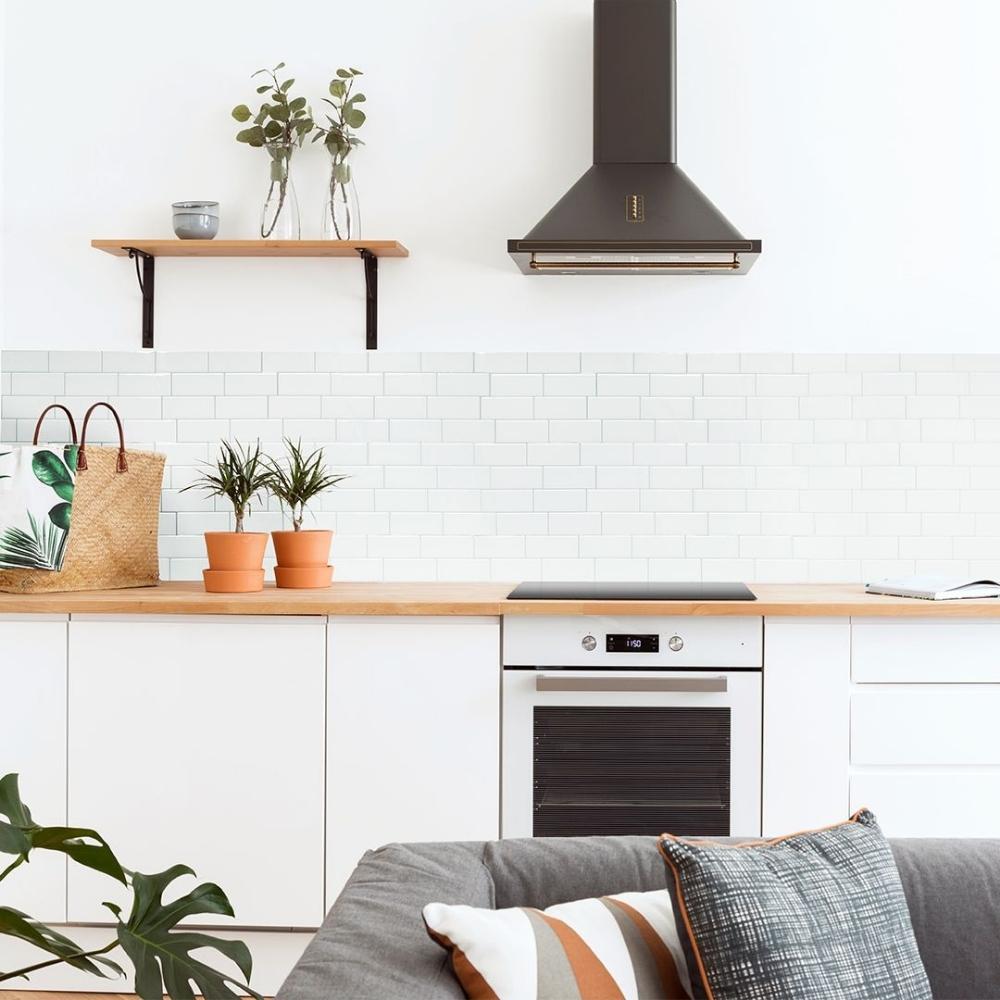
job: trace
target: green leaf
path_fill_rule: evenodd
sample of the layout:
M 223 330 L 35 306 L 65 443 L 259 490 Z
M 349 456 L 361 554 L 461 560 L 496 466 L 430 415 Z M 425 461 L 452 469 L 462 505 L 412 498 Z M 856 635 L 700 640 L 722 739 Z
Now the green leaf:
M 336 70 L 336 75 L 342 79 L 349 79 L 351 75 L 350 71 L 340 68 Z
M 269 139 L 276 138 L 281 135 L 283 130 L 281 124 L 276 121 L 270 121 L 264 128 L 264 136 Z
M 63 451 L 63 459 L 68 468 L 75 474 L 77 470 L 78 454 L 80 448 L 76 445 L 65 445 Z
M 360 128 L 364 123 L 366 119 L 365 113 L 359 109 L 352 108 L 346 112 L 345 119 L 348 125 L 353 128 Z
M 294 99 L 289 103 L 289 107 L 292 112 L 297 112 L 305 108 L 306 102 L 306 98 L 301 96 Z
M 283 94 L 287 94 L 295 82 L 294 77 L 281 83 L 280 89 Z
M 252 113 L 249 107 L 243 103 L 233 108 L 231 114 L 234 119 L 239 122 L 246 122 L 252 117 Z
M 125 972 L 115 962 L 100 956 L 88 955 L 86 950 L 61 933 L 32 920 L 26 914 L 12 908 L 0 907 L 0 934 L 24 941 L 59 959 L 74 968 L 104 978 L 123 977 Z M 0 970 L 0 982 L 21 975 L 17 972 L 10 973 Z
M 333 97 L 343 98 L 346 92 L 346 87 L 342 80 L 336 79 L 329 84 L 329 91 Z
M 72 477 L 64 462 L 51 451 L 45 450 L 34 454 L 32 460 L 32 469 L 37 479 L 45 485 L 53 486 L 58 482 L 67 482 L 72 483 Z
M 366 96 L 362 93 L 357 93 L 350 98 L 346 103 L 347 105 L 351 105 L 355 103 L 361 103 L 366 101 Z
M 264 131 L 259 125 L 255 125 L 238 133 L 236 137 L 238 141 L 243 142 L 255 147 L 259 147 L 263 145 L 265 140 Z
M 287 107 L 282 105 L 272 105 L 269 109 L 268 113 L 271 118 L 277 121 L 283 122 L 287 122 L 289 117 L 289 112 Z
M 358 69 L 352 67 L 351 66 L 350 71 L 354 76 L 358 76 L 363 75 L 362 71 Z
M 53 524 L 65 531 L 69 531 L 72 513 L 71 503 L 63 502 L 52 507 L 49 512 L 48 517 Z
M 265 84 L 256 88 L 256 94 L 262 94 L 266 92 L 271 89 L 270 84 Z
M 260 1000 L 260 994 L 223 972 L 218 971 L 191 954 L 199 949 L 213 949 L 235 964 L 245 979 L 251 978 L 252 962 L 249 950 L 243 942 L 224 940 L 207 934 L 184 930 L 174 930 L 179 921 L 198 914 L 218 914 L 233 916 L 232 908 L 222 889 L 211 883 L 201 884 L 186 895 L 165 904 L 162 899 L 163 891 L 180 876 L 195 874 L 188 866 L 176 865 L 152 876 L 136 872 L 132 875 L 133 905 L 127 921 L 118 923 L 118 940 L 136 968 L 135 991 L 146 1000 L 162 1000 L 164 989 L 175 999 L 193 997 L 192 982 L 202 996 L 216 998 L 237 998 L 241 990 Z
M 277 72 L 279 70 L 284 68 L 286 64 L 282 60 L 278 65 L 274 67 L 274 72 Z
M 81 865 L 110 876 L 123 884 L 127 884 L 124 872 L 110 848 L 101 836 L 91 829 L 66 827 L 41 827 L 33 820 L 30 810 L 21 800 L 18 784 L 18 774 L 12 773 L 0 778 L 0 815 L 6 816 L 10 826 L 20 830 L 29 843 L 29 849 L 50 850 L 65 854 Z M 17 853 L 28 853 L 22 850 Z

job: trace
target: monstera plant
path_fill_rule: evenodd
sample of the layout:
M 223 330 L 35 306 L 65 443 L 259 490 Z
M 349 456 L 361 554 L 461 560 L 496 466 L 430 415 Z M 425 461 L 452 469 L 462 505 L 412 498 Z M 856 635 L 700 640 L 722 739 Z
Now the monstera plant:
M 20 797 L 17 774 L 7 774 L 0 782 L 0 854 L 14 857 L 0 872 L 0 936 L 8 936 L 35 947 L 48 957 L 18 969 L 0 968 L 0 989 L 43 969 L 63 964 L 106 979 L 125 976 L 124 970 L 109 955 L 120 948 L 134 968 L 134 990 L 142 1000 L 162 1000 L 165 994 L 175 1000 L 192 1000 L 197 992 L 206 998 L 237 998 L 245 993 L 260 999 L 260 995 L 242 982 L 196 958 L 193 953 L 205 949 L 215 950 L 232 963 L 247 981 L 251 978 L 252 960 L 246 944 L 176 927 L 182 919 L 203 914 L 235 915 L 226 895 L 216 884 L 202 883 L 186 894 L 164 902 L 163 895 L 177 879 L 195 873 L 185 865 L 175 865 L 160 873 L 149 875 L 123 868 L 103 837 L 92 829 L 39 826 Z M 104 902 L 115 921 L 114 938 L 102 947 L 85 949 L 68 937 L 14 908 L 3 906 L 3 881 L 28 860 L 33 851 L 62 853 L 72 861 L 129 887 L 133 899 L 127 917 L 117 905 Z
M 49 449 L 38 450 L 32 457 L 32 470 L 35 478 L 42 484 L 51 488 L 59 500 L 44 514 L 44 507 L 39 511 L 26 510 L 30 533 L 18 527 L 8 527 L 0 533 L 0 568 L 55 570 L 61 569 L 69 532 L 78 450 L 77 445 L 66 445 L 61 458 Z M 5 451 L 0 457 L 11 454 Z

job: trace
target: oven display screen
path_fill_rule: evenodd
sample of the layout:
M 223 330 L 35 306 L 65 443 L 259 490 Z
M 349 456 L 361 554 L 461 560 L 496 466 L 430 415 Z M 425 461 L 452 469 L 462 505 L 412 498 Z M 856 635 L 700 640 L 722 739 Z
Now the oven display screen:
M 606 634 L 606 651 L 610 653 L 659 653 L 659 634 Z

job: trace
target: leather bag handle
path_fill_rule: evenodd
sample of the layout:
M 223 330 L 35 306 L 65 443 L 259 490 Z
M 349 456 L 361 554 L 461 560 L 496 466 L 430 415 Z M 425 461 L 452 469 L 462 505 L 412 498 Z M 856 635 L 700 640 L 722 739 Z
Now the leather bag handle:
M 33 446 L 37 446 L 43 421 L 48 413 L 53 410 L 61 410 L 66 416 L 68 420 L 72 437 L 72 442 L 75 446 L 78 442 L 76 425 L 72 414 L 68 408 L 61 404 L 55 403 L 48 406 L 43 410 L 39 417 L 35 427 L 32 442 Z
M 119 447 L 116 472 L 123 473 L 128 471 L 122 422 L 115 408 L 106 402 L 96 402 L 86 412 L 83 422 L 80 439 L 77 463 L 77 472 L 86 471 L 88 467 L 86 456 L 86 438 L 89 421 L 95 409 L 99 407 L 105 407 L 111 412 L 117 426 L 119 441 Z

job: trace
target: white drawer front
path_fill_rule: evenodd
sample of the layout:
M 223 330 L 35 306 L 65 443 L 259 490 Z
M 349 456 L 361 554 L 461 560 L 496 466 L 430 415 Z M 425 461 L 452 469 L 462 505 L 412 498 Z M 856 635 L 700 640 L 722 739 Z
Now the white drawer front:
M 852 621 L 852 678 L 857 683 L 1000 683 L 1000 622 L 986 621 L 970 622 L 858 620 Z
M 874 812 L 884 833 L 891 837 L 937 837 L 1000 838 L 1000 773 L 959 771 L 926 773 L 877 773 L 855 774 L 851 779 L 851 811 L 867 806 Z
M 874 689 L 855 692 L 851 700 L 851 761 L 855 764 L 884 765 L 1000 765 L 1000 686 L 929 686 L 913 689 Z

